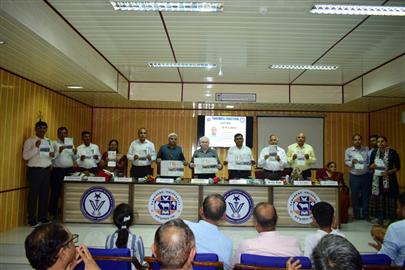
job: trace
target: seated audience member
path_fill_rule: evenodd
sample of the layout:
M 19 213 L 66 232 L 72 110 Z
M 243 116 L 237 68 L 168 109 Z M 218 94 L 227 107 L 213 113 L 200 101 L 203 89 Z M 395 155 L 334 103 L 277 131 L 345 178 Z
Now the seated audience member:
M 101 158 L 99 165 L 100 170 L 104 169 L 108 171 L 115 176 L 122 177 L 123 177 L 127 175 L 127 160 L 126 155 L 123 154 L 119 152 L 118 144 L 117 140 L 114 139 L 109 141 L 108 151 L 104 152 Z M 109 157 L 109 152 L 111 153 Z
M 348 240 L 343 237 L 338 235 L 328 234 L 322 238 L 314 249 L 311 257 L 314 270 L 362 270 L 362 261 L 360 253 L 356 249 Z
M 199 139 L 200 148 L 196 150 L 193 154 L 189 167 L 194 170 L 195 166 L 196 166 L 194 162 L 196 157 L 197 158 L 215 158 L 217 161 L 217 169 L 222 169 L 222 165 L 215 150 L 215 149 L 209 147 L 209 145 L 210 141 L 209 141 L 208 137 L 204 136 Z M 194 177 L 197 178 L 205 179 L 210 178 L 214 178 L 216 174 L 215 173 L 201 174 L 195 174 L 194 172 Z
M 318 170 L 316 174 L 316 179 L 321 180 L 334 180 L 336 181 L 341 185 L 339 197 L 340 207 L 339 215 L 341 224 L 342 223 L 347 223 L 348 221 L 349 196 L 349 189 L 346 185 L 343 178 L 343 174 L 341 172 L 337 172 L 337 168 L 336 163 L 332 161 L 327 164 L 326 168 Z
M 92 173 L 96 175 L 98 172 L 98 164 L 100 160 L 101 155 L 99 151 L 99 147 L 95 144 L 91 143 L 91 133 L 88 131 L 83 131 L 81 135 L 84 143 L 77 147 L 77 154 L 78 158 L 77 160 L 77 164 L 79 168 L 79 171 L 84 172 L 87 174 Z
M 116 226 L 118 230 L 108 236 L 106 240 L 105 247 L 108 248 L 127 248 L 131 250 L 131 255 L 136 257 L 138 261 L 142 264 L 144 257 L 144 247 L 143 242 L 141 237 L 134 234 L 130 232 L 129 228 L 133 223 L 133 210 L 129 204 L 122 203 L 116 207 L 113 214 L 113 221 Z
M 255 226 L 256 230 L 259 234 L 254 238 L 248 239 L 241 242 L 236 251 L 233 257 L 232 264 L 233 265 L 240 263 L 241 254 L 252 254 L 266 256 L 300 256 L 301 254 L 299 243 L 295 237 L 281 235 L 276 229 L 277 220 L 278 218 L 276 210 L 272 204 L 266 202 L 257 203 L 253 213 L 256 224 Z
M 186 221 L 185 222 L 193 232 L 196 240 L 196 247 L 197 253 L 215 253 L 224 264 L 225 269 L 229 269 L 233 246 L 232 240 L 219 231 L 218 226 L 220 222 L 224 219 L 226 212 L 226 205 L 223 196 L 219 194 L 211 194 L 206 197 L 203 202 L 203 205 L 200 209 L 200 215 L 202 219 L 197 223 Z
M 234 179 L 247 178 L 251 176 L 251 166 L 255 165 L 255 161 L 253 157 L 251 149 L 248 147 L 243 145 L 244 141 L 243 135 L 237 132 L 234 137 L 235 146 L 229 148 L 226 159 L 223 165 L 228 165 L 228 179 Z M 249 169 L 243 168 L 247 165 Z M 243 166 L 242 168 L 238 168 L 239 166 Z
M 25 248 L 26 256 L 30 264 L 34 269 L 43 270 L 62 270 L 72 270 L 82 261 L 84 262 L 85 270 L 98 270 L 100 269 L 92 257 L 86 246 L 82 245 L 75 247 L 75 244 L 78 239 L 78 235 L 72 235 L 64 225 L 56 223 L 48 223 L 37 227 L 26 237 L 25 244 Z
M 175 270 L 179 269 L 184 270 L 188 270 L 192 269 L 192 262 L 196 253 L 195 248 L 195 241 L 193 233 L 187 225 L 180 219 L 174 219 L 163 224 L 157 229 L 152 246 L 152 254 L 159 260 L 161 264 L 160 268 L 164 270 L 165 269 Z
M 334 211 L 333 206 L 326 202 L 319 202 L 314 205 L 312 212 L 313 219 L 313 223 L 319 228 L 317 232 L 307 235 L 304 242 L 304 256 L 310 257 L 314 248 L 318 243 L 322 237 L 328 234 L 334 234 L 339 235 L 344 237 L 344 235 L 337 231 L 332 228 L 332 225 L 334 221 Z
M 402 266 L 405 260 L 405 218 L 405 200 L 405 191 L 404 193 L 399 194 L 397 202 L 397 214 L 402 220 L 393 223 L 389 225 L 386 234 L 385 234 L 383 242 L 374 236 L 377 243 L 375 244 L 369 244 L 379 250 L 378 254 L 384 254 L 390 257 L 395 265 Z

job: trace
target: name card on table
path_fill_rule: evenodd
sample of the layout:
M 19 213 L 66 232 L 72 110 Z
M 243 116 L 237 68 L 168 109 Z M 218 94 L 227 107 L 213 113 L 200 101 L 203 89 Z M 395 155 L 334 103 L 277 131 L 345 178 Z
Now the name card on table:
M 294 183 L 294 185 L 303 186 L 311 186 L 312 184 L 313 183 L 309 180 L 295 180 Z
M 191 179 L 191 184 L 209 184 L 209 179 L 193 179 L 195 178 Z
M 248 184 L 248 179 L 230 179 L 229 182 L 229 184 L 238 185 L 244 185 Z
M 99 182 L 105 182 L 105 178 L 103 177 L 88 177 L 87 179 L 88 181 Z
M 283 186 L 284 184 L 285 183 L 281 180 L 273 180 L 265 179 L 265 184 L 268 185 Z
M 172 178 L 157 178 L 156 181 L 156 183 L 173 184 L 174 183 L 174 179 Z
M 130 177 L 115 177 L 114 180 L 114 182 L 132 182 L 132 178 Z
M 64 181 L 82 181 L 82 176 L 65 176 L 64 179 Z
M 320 184 L 323 186 L 338 186 L 338 182 L 333 180 L 324 180 L 319 182 L 321 183 Z

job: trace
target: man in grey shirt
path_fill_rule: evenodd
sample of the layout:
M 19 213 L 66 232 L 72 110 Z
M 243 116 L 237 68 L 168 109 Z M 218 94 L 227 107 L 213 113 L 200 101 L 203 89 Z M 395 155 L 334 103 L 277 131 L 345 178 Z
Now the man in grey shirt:
M 349 177 L 351 192 L 351 196 L 353 211 L 353 217 L 356 219 L 369 219 L 369 213 L 368 209 L 369 205 L 370 189 L 370 179 L 368 165 L 368 152 L 369 150 L 367 146 L 362 146 L 362 136 L 359 134 L 354 134 L 352 137 L 353 146 L 346 149 L 345 154 L 345 163 L 350 169 L 350 179 Z
M 194 159 L 197 158 L 215 158 L 217 161 L 216 169 L 222 169 L 222 165 L 215 150 L 215 149 L 209 147 L 210 142 L 208 137 L 204 136 L 199 139 L 200 148 L 196 150 L 193 154 L 193 156 L 189 165 L 190 168 L 194 170 L 195 166 Z M 194 174 L 193 172 L 193 177 L 198 178 L 204 179 L 211 178 L 215 177 L 216 173 L 198 174 Z

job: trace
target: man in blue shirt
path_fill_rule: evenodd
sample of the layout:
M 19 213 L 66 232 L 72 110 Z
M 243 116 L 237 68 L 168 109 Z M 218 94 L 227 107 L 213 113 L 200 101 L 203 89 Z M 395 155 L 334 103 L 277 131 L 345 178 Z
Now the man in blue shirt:
M 223 261 L 225 269 L 230 269 L 230 262 L 232 254 L 233 246 L 232 240 L 219 231 L 217 225 L 224 219 L 226 212 L 226 205 L 223 196 L 219 194 L 211 194 L 206 197 L 203 202 L 203 205 L 200 209 L 200 215 L 202 219 L 197 223 L 186 221 L 185 222 L 193 232 L 195 237 L 196 243 L 197 253 L 214 253 L 218 255 L 219 261 Z
M 397 214 L 402 220 L 390 224 L 388 228 L 382 243 L 381 244 L 381 240 L 374 238 L 377 243 L 370 243 L 370 245 L 379 250 L 378 254 L 384 254 L 390 257 L 395 265 L 400 266 L 404 265 L 405 261 L 405 218 L 405 200 L 405 191 L 398 195 L 397 206 Z

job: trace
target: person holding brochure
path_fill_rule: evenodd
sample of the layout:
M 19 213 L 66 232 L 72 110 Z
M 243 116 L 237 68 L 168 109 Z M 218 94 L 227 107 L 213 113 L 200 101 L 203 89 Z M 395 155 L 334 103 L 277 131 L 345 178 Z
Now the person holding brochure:
M 189 165 L 185 158 L 181 147 L 177 145 L 177 139 L 178 137 L 176 133 L 170 133 L 168 136 L 168 144 L 162 145 L 159 150 L 157 156 L 156 162 L 160 165 L 160 175 L 163 176 L 174 176 L 174 177 L 178 176 L 183 175 L 184 171 L 184 166 Z M 178 161 L 178 162 L 173 162 L 169 163 L 164 161 Z M 183 166 L 180 166 L 180 161 Z
M 287 166 L 287 157 L 284 149 L 278 146 L 278 137 L 272 133 L 269 137 L 269 145 L 263 148 L 260 153 L 258 163 L 259 166 L 263 167 L 265 179 L 278 180 L 282 177 L 285 166 Z
M 65 127 L 59 127 L 57 130 L 57 135 L 58 139 L 52 142 L 53 147 L 55 151 L 55 157 L 52 162 L 53 167 L 51 174 L 51 181 L 50 183 L 51 191 L 48 210 L 50 215 L 55 217 L 58 213 L 58 201 L 61 194 L 61 190 L 65 176 L 69 176 L 74 172 L 73 168 L 74 162 L 77 158 L 77 150 L 74 146 L 73 142 L 73 138 L 68 137 L 68 129 Z
M 218 169 L 222 169 L 222 165 L 218 157 L 217 153 L 214 149 L 209 147 L 210 142 L 208 137 L 204 136 L 199 139 L 200 148 L 196 150 L 193 154 L 189 167 L 193 170 L 193 177 L 202 179 L 215 178 L 215 173 Z
M 356 219 L 369 219 L 369 205 L 370 183 L 370 179 L 368 167 L 368 147 L 362 145 L 362 136 L 359 134 L 354 134 L 352 137 L 352 144 L 354 145 L 346 149 L 345 154 L 345 163 L 350 169 L 350 175 L 349 177 L 351 193 L 351 198 L 353 210 L 353 217 Z
M 91 143 L 91 133 L 88 131 L 83 131 L 81 135 L 84 143 L 77 147 L 77 157 L 78 155 L 77 163 L 80 172 L 91 173 L 97 176 L 98 170 L 98 165 L 101 156 L 98 145 Z
M 41 223 L 46 223 L 50 221 L 47 219 L 48 207 L 48 198 L 51 169 L 52 160 L 55 156 L 53 147 L 50 140 L 45 137 L 48 126 L 46 122 L 39 120 L 35 125 L 35 135 L 27 139 L 24 144 L 23 151 L 23 159 L 27 161 L 27 178 L 29 186 L 28 197 L 28 222 L 30 226 L 34 227 L 38 226 L 37 217 L 37 204 L 38 206 L 38 221 Z
M 251 149 L 248 147 L 243 145 L 244 139 L 242 134 L 239 133 L 234 135 L 235 146 L 229 148 L 227 155 L 226 160 L 223 164 L 228 166 L 228 179 L 234 179 L 247 178 L 251 176 L 251 166 L 256 164 L 252 154 Z
M 311 178 L 311 166 L 316 162 L 316 158 L 314 150 L 311 145 L 305 143 L 306 138 L 304 133 L 300 132 L 296 138 L 296 143 L 292 144 L 293 145 L 288 146 L 287 155 L 287 159 L 292 169 L 300 169 L 302 173 L 302 177 L 305 179 Z
M 382 136 L 378 136 L 377 143 L 378 149 L 372 153 L 370 160 L 370 167 L 373 171 L 373 174 L 371 186 L 370 211 L 370 215 L 378 218 L 378 222 L 381 226 L 384 219 L 389 219 L 391 222 L 395 220 L 396 216 L 396 199 L 399 193 L 399 189 L 396 172 L 400 170 L 400 160 L 396 151 L 388 147 L 388 143 L 386 137 Z
M 119 145 L 117 140 L 116 139 L 112 139 L 109 143 L 108 151 L 104 152 L 101 158 L 101 160 L 99 164 L 99 168 L 102 172 L 102 170 L 106 170 L 108 171 L 103 173 L 108 174 L 110 174 L 107 176 L 111 177 L 111 174 L 115 176 L 122 177 L 126 176 L 127 174 L 127 157 L 123 154 L 119 152 L 118 145 Z
M 151 166 L 152 162 L 156 159 L 155 147 L 153 143 L 147 139 L 147 132 L 146 128 L 140 128 L 138 131 L 138 139 L 134 140 L 131 144 L 128 150 L 127 157 L 132 163 L 132 166 L 130 172 L 130 176 L 137 179 L 142 178 L 148 175 L 153 175 L 153 170 Z

